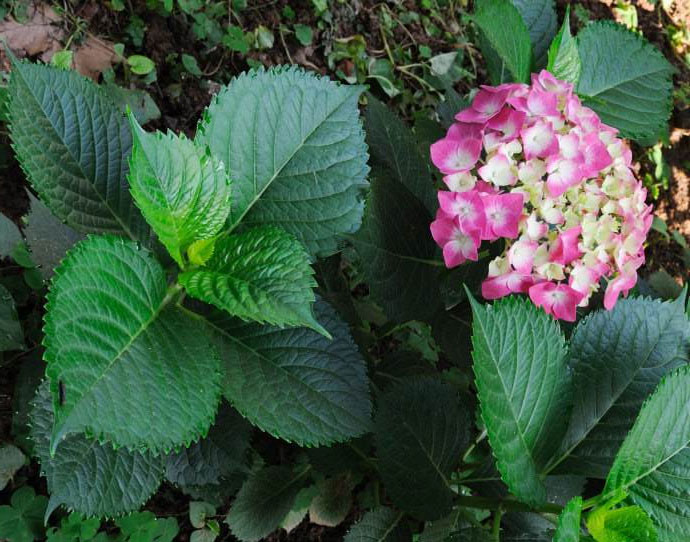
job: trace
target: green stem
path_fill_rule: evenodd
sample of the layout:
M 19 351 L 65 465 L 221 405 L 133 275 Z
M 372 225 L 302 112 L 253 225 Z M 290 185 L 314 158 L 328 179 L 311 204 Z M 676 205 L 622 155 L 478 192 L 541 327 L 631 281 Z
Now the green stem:
M 492 532 L 492 539 L 496 542 L 500 542 L 500 531 L 501 521 L 503 513 L 503 509 L 500 505 L 499 508 L 495 511 L 493 519 Z
M 461 495 L 456 497 L 456 501 L 459 506 L 488 510 L 497 510 L 523 512 L 532 512 L 543 513 L 560 514 L 564 507 L 556 504 L 547 503 L 539 507 L 532 507 L 526 504 L 517 501 L 511 500 L 494 499 L 490 498 L 475 496 L 463 496 Z

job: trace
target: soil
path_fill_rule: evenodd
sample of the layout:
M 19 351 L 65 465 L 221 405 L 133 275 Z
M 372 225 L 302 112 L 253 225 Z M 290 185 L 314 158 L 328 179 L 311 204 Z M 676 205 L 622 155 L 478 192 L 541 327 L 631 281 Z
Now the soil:
M 241 14 L 243 24 L 250 29 L 261 24 L 275 31 L 276 45 L 268 52 L 250 52 L 246 57 L 219 47 L 199 51 L 200 43 L 192 38 L 189 27 L 177 16 L 147 15 L 144 54 L 153 59 L 159 69 L 157 82 L 148 89 L 163 114 L 149 126 L 193 135 L 200 115 L 218 89 L 218 83 L 209 83 L 222 66 L 231 76 L 247 69 L 247 57 L 272 65 L 294 62 L 324 74 L 333 74 L 327 63 L 327 52 L 322 44 L 334 37 L 343 38 L 357 34 L 363 34 L 370 52 L 381 52 L 384 48 L 379 27 L 380 2 L 376 0 L 355 0 L 351 2 L 332 2 L 334 36 L 327 34 L 330 30 L 316 31 L 312 46 L 304 47 L 291 36 L 282 37 L 278 30 L 281 10 L 288 4 L 295 10 L 296 22 L 316 27 L 313 5 L 307 0 L 301 2 L 275 1 L 249 2 L 250 7 Z M 671 120 L 671 144 L 665 155 L 672 173 L 668 190 L 664 190 L 656 203 L 658 215 L 667 221 L 669 229 L 678 229 L 690 240 L 690 104 L 676 102 Z M 690 27 L 690 1 L 677 0 L 668 15 L 647 0 L 638 0 L 636 4 L 641 32 L 660 48 L 677 69 L 675 83 L 690 85 L 690 71 L 678 52 L 673 51 L 664 32 L 668 23 Z M 0 134 L 0 211 L 19 224 L 28 207 L 25 178 L 9 150 L 7 134 Z M 74 17 L 84 22 L 89 33 L 108 43 L 116 43 L 122 40 L 128 20 L 124 13 L 114 14 L 103 2 L 87 0 L 72 3 Z M 676 277 L 686 277 L 686 271 L 679 246 L 653 233 L 650 237 L 647 272 L 663 267 Z M 165 486 L 147 507 L 160 515 L 178 517 L 182 531 L 179 541 L 188 541 L 191 530 L 187 517 L 189 499 L 171 486 Z M 268 538 L 268 542 L 340 542 L 355 517 L 354 512 L 350 519 L 336 529 L 312 525 L 305 521 L 289 535 L 282 531 Z M 9 417 L 15 370 L 0 370 L 0 442 L 9 436 Z M 171 53 L 195 53 L 204 77 L 195 78 L 173 73 L 165 58 Z M 434 51 L 448 49 L 446 44 L 428 36 L 421 25 L 409 24 L 406 31 L 398 28 L 396 38 L 399 43 L 412 42 L 427 45 Z M 577 2 L 587 8 L 593 19 L 612 19 L 615 0 L 584 0 Z M 563 16 L 568 0 L 557 0 L 559 15 Z M 40 487 L 36 467 L 27 474 Z M 234 540 L 224 525 L 221 540 Z M 346 61 L 336 66 L 347 73 L 351 68 Z M 138 9 L 146 2 L 132 0 L 129 4 Z M 413 10 L 416 1 L 404 0 Z M 635 156 L 640 156 L 642 149 L 634 147 Z M 0 62 L 6 67 L 6 59 L 0 54 Z M 643 166 L 637 165 L 641 175 L 645 173 Z M 464 93 L 469 89 L 461 86 L 458 90 Z

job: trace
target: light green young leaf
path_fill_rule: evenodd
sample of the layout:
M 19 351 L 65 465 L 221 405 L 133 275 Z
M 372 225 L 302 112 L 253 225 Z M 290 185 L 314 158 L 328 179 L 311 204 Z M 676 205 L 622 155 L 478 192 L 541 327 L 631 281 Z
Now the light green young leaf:
M 690 380 L 690 366 L 685 365 L 665 377 L 643 406 L 635 424 L 620 448 L 607 479 L 604 494 L 611 494 L 621 489 L 629 492 L 631 498 L 649 514 L 663 536 L 665 542 L 682 541 L 690 530 L 690 505 L 685 497 L 690 477 Z
M 656 142 L 665 126 L 670 115 L 672 102 L 672 75 L 674 70 L 662 53 L 642 37 L 617 24 L 607 21 L 599 21 L 586 26 L 576 37 L 582 68 L 576 89 L 586 105 L 594 109 L 605 123 L 620 130 L 622 136 L 637 140 L 644 144 Z
M 9 87 L 10 132 L 17 157 L 28 178 L 42 200 L 58 218 L 77 230 L 84 232 L 123 234 L 148 244 L 151 240 L 151 231 L 131 199 L 126 180 L 128 158 L 131 148 L 131 132 L 126 120 L 118 108 L 100 88 L 75 72 L 13 60 L 12 76 Z
M 215 333 L 216 340 L 225 368 L 224 395 L 249 421 L 274 436 L 303 445 L 315 446 L 344 441 L 370 431 L 371 404 L 366 365 L 345 324 L 330 306 L 317 300 L 315 307 L 316 318 L 333 337 L 332 341 L 307 328 L 282 329 L 239 321 L 221 313 L 212 314 L 207 321 Z
M 567 432 L 560 450 L 548 467 L 550 471 L 557 467 L 558 472 L 600 478 L 605 478 L 622 443 L 633 424 L 644 399 L 651 393 L 664 375 L 674 368 L 688 363 L 690 347 L 690 326 L 684 311 L 684 295 L 677 300 L 665 303 L 645 298 L 631 298 L 620 300 L 612 311 L 597 311 L 578 323 L 570 342 L 571 355 L 569 363 L 572 369 L 574 389 L 573 408 Z
M 580 542 L 580 535 L 581 529 L 580 525 L 583 501 L 582 497 L 578 496 L 570 500 L 558 518 L 558 523 L 554 537 L 553 542 Z
M 570 32 L 570 21 L 569 19 L 570 9 L 568 5 L 562 26 L 549 48 L 547 70 L 559 79 L 575 84 L 578 82 L 581 70 L 581 62 L 576 41 L 572 36 Z
M 313 316 L 312 306 L 315 300 L 313 289 L 316 285 L 308 255 L 301 244 L 290 234 L 273 226 L 261 226 L 242 233 L 221 237 L 215 244 L 213 255 L 203 268 L 182 273 L 178 280 L 192 297 L 214 305 L 218 308 L 242 319 L 279 326 L 304 326 L 329 336 Z
M 127 58 L 127 64 L 129 65 L 132 72 L 138 75 L 147 75 L 155 69 L 155 63 L 149 58 L 145 56 L 141 55 L 132 55 Z
M 385 507 L 380 507 L 366 513 L 358 522 L 354 524 L 344 539 L 344 542 L 411 542 L 412 536 L 406 524 L 403 520 L 404 513 Z
M 556 32 L 557 26 L 557 14 L 555 9 L 554 0 L 512 0 L 512 2 L 518 10 L 528 30 L 533 47 L 535 69 L 540 70 L 546 66 L 549 46 Z
M 472 19 L 481 31 L 480 45 L 487 60 L 492 82 L 496 84 L 510 80 L 517 82 L 528 82 L 532 63 L 532 45 L 528 29 L 518 9 L 508 0 L 483 0 L 479 3 Z
M 73 432 L 82 432 L 134 449 L 149 449 L 158 453 L 189 443 L 207 430 L 215 415 L 220 393 L 221 377 L 218 358 L 201 323 L 180 309 L 170 306 L 174 291 L 168 292 L 165 273 L 153 256 L 133 242 L 110 236 L 88 238 L 74 247 L 57 270 L 48 295 L 44 329 L 45 360 L 49 363 L 46 372 L 51 383 L 55 420 L 51 444 L 53 454 L 64 435 Z
M 311 27 L 307 25 L 301 24 L 295 24 L 294 26 L 295 36 L 300 43 L 305 47 L 311 45 L 313 38 L 313 32 Z
M 376 447 L 379 458 L 379 470 L 389 496 L 395 505 L 419 519 L 438 519 L 451 510 L 453 494 L 449 485 L 450 474 L 457 464 L 463 451 L 469 443 L 469 429 L 471 421 L 467 410 L 462 409 L 458 395 L 453 387 L 440 381 L 431 379 L 407 380 L 391 388 L 381 397 L 375 421 L 375 431 Z
M 62 441 L 53 457 L 50 453 L 50 441 L 54 418 L 49 386 L 46 380 L 38 389 L 31 414 L 31 438 L 34 443 L 34 452 L 41 465 L 41 472 L 46 477 L 50 497 L 46 517 L 61 505 L 86 516 L 109 517 L 119 516 L 139 509 L 157 490 L 163 477 L 164 459 L 155 457 L 149 452 L 129 451 L 125 448 L 114 449 L 110 443 L 100 444 L 81 434 L 71 434 Z
M 130 163 L 129 182 L 134 200 L 144 216 L 170 254 L 181 267 L 185 266 L 184 253 L 194 241 L 212 238 L 221 230 L 230 211 L 230 182 L 221 163 L 210 155 L 206 147 L 199 146 L 182 136 L 177 136 L 171 133 L 147 133 L 139 125 L 131 112 L 129 117 L 132 128 L 134 141 Z
M 223 162 L 233 180 L 233 198 L 228 225 L 231 229 L 241 222 L 249 226 L 273 224 L 285 229 L 305 245 L 311 255 L 327 255 L 337 251 L 339 235 L 353 232 L 359 227 L 363 209 L 363 191 L 366 186 L 368 156 L 357 106 L 362 87 L 340 85 L 311 73 L 293 67 L 253 71 L 241 75 L 219 93 L 205 113 L 197 135 L 197 141 L 210 147 L 213 154 Z
M 556 322 L 544 312 L 525 299 L 513 296 L 484 307 L 471 297 L 474 318 L 472 339 L 475 377 L 482 415 L 499 472 L 513 494 L 522 501 L 535 506 L 546 501 L 546 490 L 541 475 L 546 464 L 558 447 L 565 428 L 562 422 L 570 402 L 570 380 L 567 368 L 567 350 L 564 338 Z
M 294 472 L 288 467 L 271 466 L 263 469 L 252 476 L 245 483 L 236 497 L 227 515 L 226 522 L 234 535 L 243 542 L 255 542 L 261 540 L 279 527 L 280 523 L 291 509 L 297 495 L 305 482 L 307 471 L 303 470 Z
M 595 510 L 589 515 L 586 521 L 588 530 L 597 542 L 657 542 L 658 535 L 650 518 L 639 506 L 629 506 L 620 508 L 610 509 L 606 507 Z
M 0 352 L 11 350 L 23 350 L 25 347 L 23 331 L 18 317 L 15 305 L 14 300 L 8 290 L 0 284 Z

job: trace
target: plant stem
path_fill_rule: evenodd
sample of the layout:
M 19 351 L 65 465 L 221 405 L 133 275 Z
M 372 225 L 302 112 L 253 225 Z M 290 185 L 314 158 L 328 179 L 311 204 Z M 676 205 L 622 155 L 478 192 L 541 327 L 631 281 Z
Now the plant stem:
M 488 430 L 484 429 L 472 444 L 473 445 L 469 446 L 462 458 L 462 462 L 465 463 L 472 452 L 473 452 L 477 445 L 487 437 L 487 431 Z M 469 326 L 469 322 L 467 325 Z
M 501 520 L 503 513 L 503 508 L 499 504 L 499 508 L 495 511 L 493 519 L 492 532 L 492 539 L 496 542 L 500 542 L 500 532 Z
M 456 497 L 456 501 L 459 506 L 489 510 L 515 511 L 522 512 L 530 512 L 560 514 L 564 507 L 556 504 L 547 503 L 539 507 L 532 507 L 526 504 L 512 500 L 505 500 L 474 496 L 463 496 L 461 495 Z

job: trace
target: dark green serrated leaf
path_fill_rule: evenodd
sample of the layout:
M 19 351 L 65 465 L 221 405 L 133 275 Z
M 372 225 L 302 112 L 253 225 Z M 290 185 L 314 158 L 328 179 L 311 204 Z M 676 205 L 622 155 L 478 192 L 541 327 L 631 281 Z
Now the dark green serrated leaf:
M 644 404 L 636 421 L 617 454 L 606 481 L 604 494 L 612 494 L 621 489 L 630 492 L 632 499 L 643 507 L 666 536 L 665 541 L 680 540 L 690 531 L 690 502 L 678 499 L 683 493 L 677 491 L 690 474 L 686 467 L 689 454 L 690 436 L 690 366 L 686 365 L 667 375 Z
M 366 433 L 370 428 L 371 403 L 365 362 L 351 338 L 348 327 L 326 302 L 317 301 L 314 307 L 316 318 L 332 336 L 332 341 L 307 328 L 282 329 L 241 322 L 221 313 L 212 314 L 208 321 L 214 331 L 225 370 L 224 395 L 250 422 L 277 437 L 303 445 L 316 446 L 343 441 Z
M 560 450 L 548 470 L 558 466 L 558 472 L 605 478 L 613 462 L 615 455 L 633 424 L 644 399 L 651 393 L 665 373 L 688 362 L 690 344 L 690 326 L 684 312 L 684 301 L 681 296 L 678 300 L 664 303 L 646 298 L 631 298 L 620 300 L 612 311 L 599 311 L 582 320 L 575 329 L 570 342 L 571 351 L 569 363 L 573 373 L 573 408 L 567 432 Z
M 367 95 L 368 104 L 365 113 L 366 140 L 370 150 L 372 161 L 387 169 L 390 174 L 390 179 L 407 188 L 414 197 L 422 203 L 430 214 L 434 214 L 438 207 L 437 194 L 430 171 L 428 156 L 423 156 L 420 151 L 415 136 L 410 128 L 396 115 L 391 112 L 386 106 L 371 95 Z
M 659 51 L 642 37 L 615 23 L 599 21 L 586 26 L 576 37 L 582 68 L 576 89 L 586 105 L 594 109 L 605 123 L 620 130 L 622 136 L 631 138 L 647 144 L 655 142 L 664 128 L 670 115 L 672 102 L 671 97 L 673 68 Z
M 568 6 L 566 10 L 566 14 L 561 28 L 551 44 L 548 53 L 548 61 L 547 70 L 559 79 L 575 84 L 578 82 L 581 70 L 581 62 L 576 41 L 571 34 L 570 29 L 570 7 Z
M 449 385 L 434 379 L 422 379 L 415 381 L 405 381 L 391 388 L 381 397 L 375 421 L 375 432 L 376 446 L 379 459 L 379 470 L 389 496 L 398 507 L 421 519 L 437 519 L 451 511 L 453 493 L 449 486 L 450 474 L 457 464 L 463 451 L 469 443 L 470 414 L 462 408 L 457 392 Z
M 362 87 L 341 85 L 298 68 L 292 67 L 250 71 L 236 78 L 218 94 L 205 113 L 196 140 L 209 145 L 213 153 L 225 164 L 233 181 L 233 199 L 228 225 L 230 229 L 241 222 L 249 226 L 272 224 L 282 227 L 304 244 L 312 255 L 327 255 L 337 250 L 339 235 L 356 231 L 361 221 L 368 157 L 357 105 Z
M 42 474 L 46 477 L 50 496 L 46 518 L 61 504 L 86 516 L 114 517 L 136 510 L 141 507 L 158 488 L 163 477 L 164 460 L 147 452 L 129 451 L 125 448 L 114 449 L 110 443 L 101 443 L 88 439 L 82 434 L 71 434 L 62 441 L 53 457 L 50 453 L 50 441 L 54 418 L 48 381 L 39 387 L 31 414 L 31 437 L 34 443 L 34 452 L 40 463 Z
M 219 362 L 207 333 L 201 322 L 174 306 L 168 306 L 175 291 L 168 292 L 164 271 L 151 254 L 132 242 L 116 236 L 89 237 L 74 247 L 57 270 L 47 297 L 44 347 L 56 416 L 51 445 L 54 451 L 63 436 L 71 432 L 83 432 L 134 449 L 150 449 L 157 453 L 190 443 L 206 431 L 214 418 L 220 394 L 221 378 Z
M 519 11 L 509 0 L 482 0 L 477 7 L 472 19 L 481 31 L 480 44 L 487 62 L 493 84 L 497 84 L 510 80 L 517 82 L 528 82 L 532 63 L 532 45 L 528 29 Z
M 580 525 L 583 501 L 581 497 L 575 497 L 569 502 L 561 513 L 558 519 L 558 523 L 554 537 L 553 542 L 579 542 L 581 529 Z
M 84 239 L 84 235 L 77 232 L 62 222 L 39 200 L 33 194 L 27 190 L 31 208 L 25 219 L 24 234 L 31 253 L 32 259 L 39 268 L 42 276 L 46 279 L 52 277 L 54 270 L 70 248 L 79 241 Z
M 128 178 L 133 198 L 144 216 L 175 261 L 182 267 L 185 263 L 184 252 L 194 241 L 212 238 L 221 230 L 230 211 L 230 182 L 221 162 L 210 154 L 207 148 L 196 144 L 182 135 L 144 132 L 130 112 L 129 118 L 133 133 L 133 145 Z
M 511 0 L 519 12 L 528 30 L 533 47 L 534 65 L 536 72 L 546 66 L 549 46 L 556 32 L 557 26 L 557 17 L 554 0 Z
M 484 307 L 471 297 L 474 317 L 472 338 L 475 378 L 483 418 L 498 469 L 511 492 L 519 499 L 534 506 L 546 501 L 546 489 L 540 475 L 544 467 L 558 447 L 564 431 L 562 420 L 566 416 L 570 401 L 570 381 L 566 363 L 567 351 L 563 335 L 554 320 L 526 299 L 513 296 Z
M 11 350 L 22 350 L 25 348 L 23 331 L 18 316 L 15 305 L 14 300 L 9 292 L 4 286 L 0 285 L 0 352 Z
M 361 258 L 364 271 L 373 298 L 381 304 L 388 317 L 395 322 L 430 319 L 443 308 L 439 287 L 439 274 L 442 268 L 442 261 L 436 260 L 437 248 L 429 232 L 431 216 L 418 199 L 402 185 L 395 181 L 390 172 L 376 169 L 371 180 L 371 190 L 362 227 L 352 240 Z
M 403 520 L 403 513 L 394 510 L 386 507 L 380 507 L 366 513 L 358 522 L 354 524 L 344 539 L 344 542 L 411 542 L 412 536 L 407 525 Z
M 245 483 L 236 497 L 227 515 L 226 522 L 234 535 L 243 542 L 255 542 L 265 537 L 279 527 L 280 523 L 291 509 L 297 495 L 304 484 L 306 471 L 293 472 L 289 467 L 282 467 L 272 466 L 263 469 L 250 477 Z
M 240 414 L 226 403 L 223 403 L 207 436 L 194 443 L 190 446 L 169 454 L 166 459 L 166 479 L 172 483 L 183 488 L 221 483 L 221 479 L 230 476 L 234 471 L 246 469 L 246 455 L 249 448 L 251 432 L 251 426 Z
M 131 148 L 131 133 L 126 120 L 120 111 L 104 92 L 86 78 L 73 71 L 13 60 L 9 102 L 10 130 L 14 148 L 21 165 L 42 200 L 57 216 L 71 227 L 83 232 L 123 234 L 146 243 L 151 242 L 151 231 L 131 199 L 126 179 L 128 158 Z
M 242 233 L 222 237 L 216 243 L 213 255 L 203 268 L 182 273 L 178 280 L 192 297 L 211 304 L 239 318 L 279 326 L 305 326 L 327 335 L 323 328 L 314 317 L 312 307 L 315 299 L 313 289 L 316 285 L 308 255 L 301 244 L 290 234 L 273 226 L 261 226 Z

